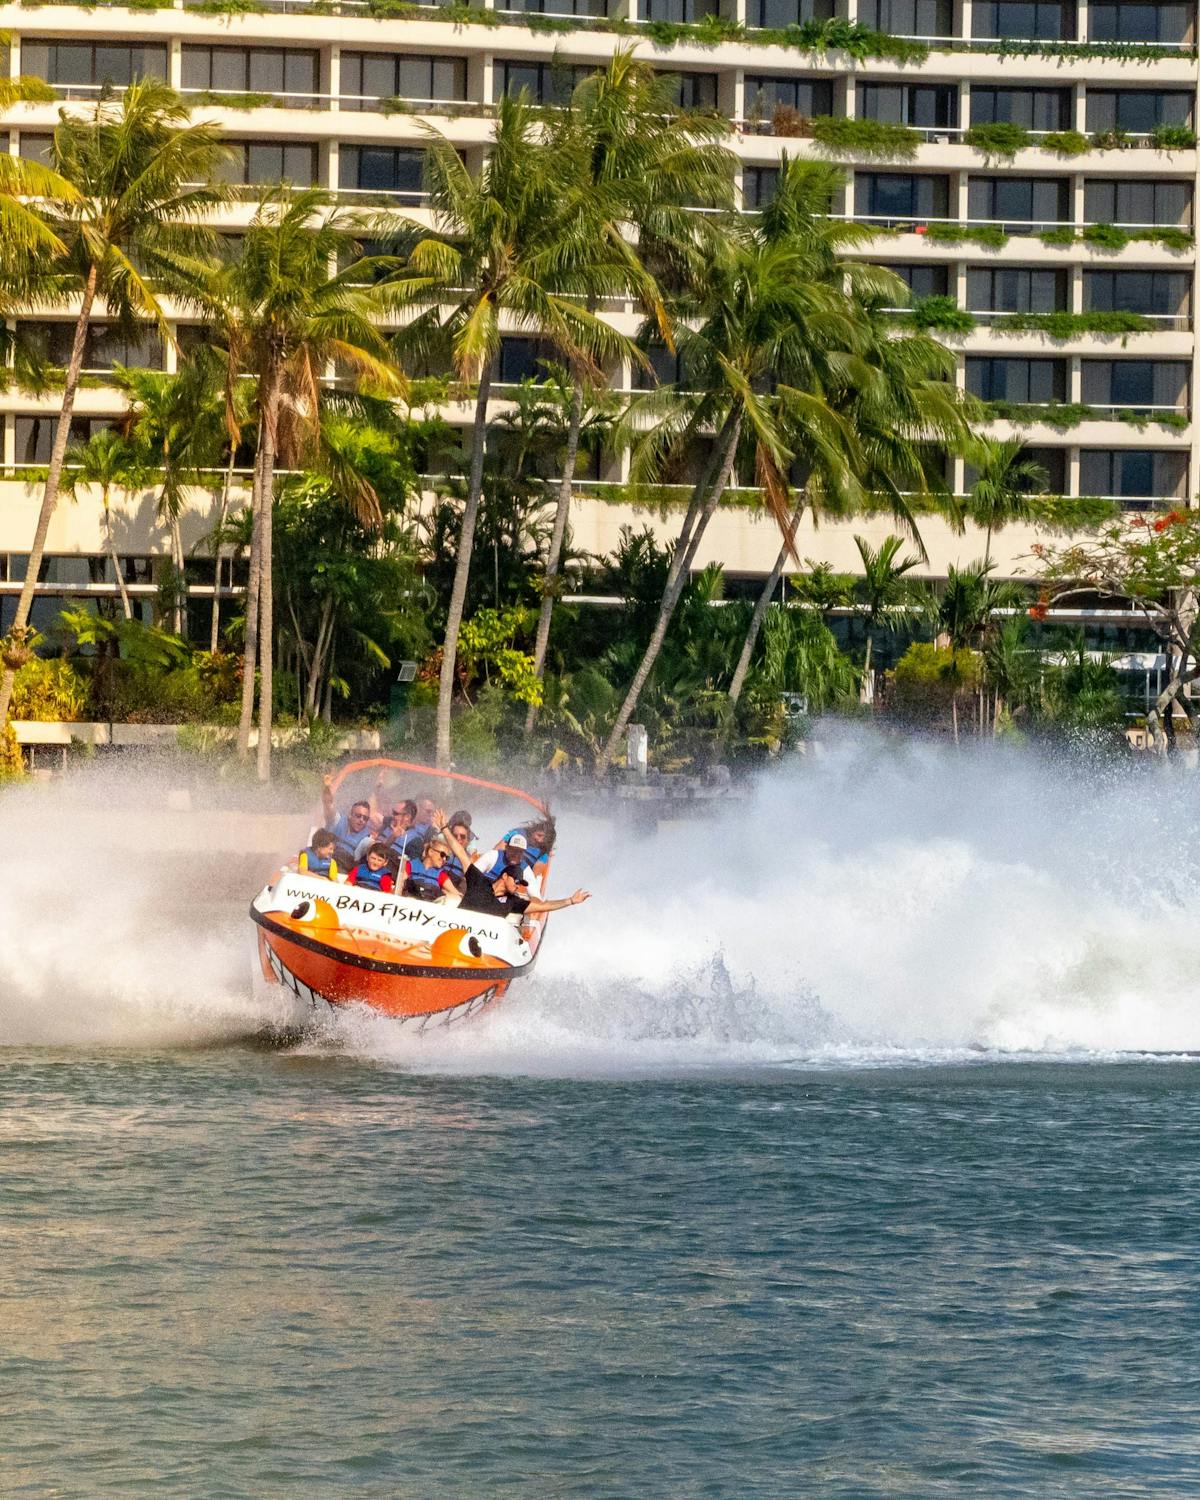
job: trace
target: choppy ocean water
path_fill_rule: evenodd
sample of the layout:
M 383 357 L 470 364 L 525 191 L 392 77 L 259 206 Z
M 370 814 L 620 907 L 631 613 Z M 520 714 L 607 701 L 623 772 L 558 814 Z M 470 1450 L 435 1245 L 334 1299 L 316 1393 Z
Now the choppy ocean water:
M 0 1271 L 0 1491 L 6 1496 L 584 1496 L 1176 1496 L 1200 1493 L 1200 1166 L 1200 1070 L 1188 1062 L 728 1070 L 659 1077 L 569 1079 L 422 1075 L 353 1058 L 232 1048 L 162 1053 L 14 1051 L 0 1069 Z
M 952 756 L 862 742 L 766 778 L 739 804 L 649 836 L 596 809 L 564 809 L 555 882 L 592 887 L 594 901 L 554 919 L 536 975 L 470 1027 L 417 1038 L 362 1013 L 319 1024 L 285 1047 L 261 1045 L 263 1031 L 297 1019 L 255 984 L 245 884 L 197 816 L 194 856 L 150 857 L 169 781 L 100 772 L 0 801 L 0 1497 L 63 1499 L 273 1497 L 671 1497 L 1200 1497 L 1200 793 L 1195 779 L 1054 767 L 1008 751 Z M 48 826 L 72 828 L 74 882 L 43 854 Z

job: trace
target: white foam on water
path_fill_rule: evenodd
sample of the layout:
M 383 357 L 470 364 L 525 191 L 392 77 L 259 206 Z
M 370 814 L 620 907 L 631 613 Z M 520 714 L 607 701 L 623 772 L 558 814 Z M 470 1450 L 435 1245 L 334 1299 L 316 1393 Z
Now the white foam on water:
M 423 1071 L 602 1074 L 739 1066 L 859 1066 L 990 1057 L 1109 1057 L 1137 1053 L 1183 1054 L 1200 1046 L 1200 856 L 1195 835 L 1200 789 L 1196 779 L 1142 766 L 1086 770 L 1019 750 L 896 746 L 863 735 L 847 739 L 821 760 L 776 767 L 759 777 L 746 800 L 639 835 L 618 817 L 563 805 L 553 891 L 588 885 L 595 899 L 554 917 L 535 974 L 479 1020 L 419 1035 L 360 1009 L 326 1018 L 303 1045 Z M 0 1040 L 18 1044 L 135 1046 L 208 1042 L 247 1034 L 290 1014 L 279 992 L 252 993 L 253 939 L 245 909 L 252 891 L 229 890 L 227 905 L 162 909 L 161 875 L 141 867 L 149 829 L 121 807 L 113 772 L 112 811 L 94 848 L 74 842 L 69 860 L 47 853 L 70 825 L 70 785 L 0 798 L 0 837 L 11 852 L 0 893 Z M 76 870 L 102 872 L 91 884 L 74 880 Z

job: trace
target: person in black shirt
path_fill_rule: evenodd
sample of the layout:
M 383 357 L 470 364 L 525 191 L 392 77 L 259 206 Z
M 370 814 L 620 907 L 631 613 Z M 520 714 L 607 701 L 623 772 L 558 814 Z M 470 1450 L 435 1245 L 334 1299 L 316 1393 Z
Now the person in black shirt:
M 567 898 L 551 900 L 530 896 L 524 878 L 524 866 L 505 864 L 497 873 L 486 875 L 476 867 L 450 827 L 446 826 L 445 816 L 441 809 L 436 809 L 434 824 L 461 863 L 465 873 L 466 891 L 459 908 L 463 912 L 476 912 L 504 917 L 541 914 L 580 904 L 590 898 L 590 893 L 580 888 Z

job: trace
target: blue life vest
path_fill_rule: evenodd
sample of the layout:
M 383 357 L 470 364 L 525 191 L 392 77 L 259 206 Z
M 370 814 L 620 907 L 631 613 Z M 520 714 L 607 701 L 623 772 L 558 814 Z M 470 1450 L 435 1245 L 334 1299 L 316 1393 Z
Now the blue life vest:
M 503 857 L 505 863 L 519 863 L 524 869 L 529 870 L 539 863 L 545 861 L 548 857 L 546 853 L 535 846 L 529 845 L 523 850 L 512 850 L 506 847 Z M 505 834 L 503 842 L 506 846 L 509 839 L 518 833 L 526 836 L 523 828 L 514 828 Z
M 353 872 L 354 878 L 353 882 L 357 887 L 382 891 L 382 881 L 390 872 L 385 864 L 380 870 L 372 870 L 364 860 L 355 866 Z
M 427 866 L 415 858 L 410 860 L 409 874 L 405 883 L 404 892 L 415 896 L 419 899 L 434 899 L 440 894 L 439 871 Z
M 318 855 L 310 846 L 303 851 L 307 859 L 307 873 L 320 877 L 328 877 L 332 858 L 332 855 L 322 856 Z

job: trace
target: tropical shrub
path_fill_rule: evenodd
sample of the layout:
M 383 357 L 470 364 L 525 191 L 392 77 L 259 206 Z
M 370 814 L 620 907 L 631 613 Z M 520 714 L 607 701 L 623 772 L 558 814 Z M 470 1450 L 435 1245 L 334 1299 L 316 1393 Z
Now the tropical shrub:
M 88 697 L 87 679 L 68 660 L 35 658 L 19 670 L 15 679 L 11 713 L 13 719 L 43 722 L 63 721 L 76 723 L 84 718 Z
M 907 649 L 891 673 L 887 674 L 886 708 L 889 713 L 910 723 L 930 725 L 948 722 L 955 699 L 974 693 L 982 681 L 983 657 L 971 649 L 953 650 L 925 642 L 914 642 Z
M 963 139 L 964 143 L 980 151 L 990 160 L 1013 160 L 1018 150 L 1036 144 L 1028 129 L 1016 123 L 997 121 L 973 125 L 964 132 Z

